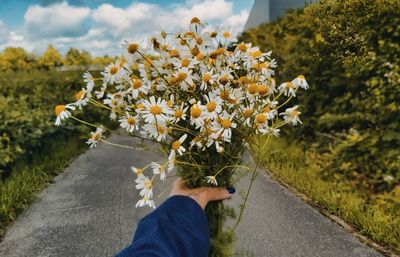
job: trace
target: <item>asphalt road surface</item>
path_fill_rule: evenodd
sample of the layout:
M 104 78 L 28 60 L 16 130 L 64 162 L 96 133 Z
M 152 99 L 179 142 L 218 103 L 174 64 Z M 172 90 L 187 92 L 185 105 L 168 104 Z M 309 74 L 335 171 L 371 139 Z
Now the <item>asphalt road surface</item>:
M 123 149 L 100 143 L 98 147 L 83 154 L 78 158 L 61 174 L 55 179 L 55 183 L 50 185 L 26 211 L 22 213 L 10 228 L 0 246 L 0 257 L 91 257 L 112 256 L 131 242 L 138 220 L 152 210 L 148 208 L 135 208 L 138 196 L 134 181 L 135 176 L 128 168 L 133 165 L 143 166 L 152 161 L 165 159 L 153 149 Z M 382 255 L 360 242 L 337 225 L 306 204 L 279 184 L 268 177 L 265 172 L 260 171 L 254 184 L 244 216 L 237 230 L 238 239 L 237 248 L 240 256 L 281 257 L 303 256 L 308 257 L 377 257 Z M 170 189 L 165 187 L 176 178 L 172 177 L 155 190 L 156 194 L 164 192 L 156 201 L 159 205 L 168 195 Z M 113 135 L 108 139 L 113 142 L 137 146 L 138 140 L 118 135 Z M 249 181 L 245 178 L 235 185 L 238 191 L 245 190 Z M 229 205 L 238 206 L 243 199 L 236 193 Z

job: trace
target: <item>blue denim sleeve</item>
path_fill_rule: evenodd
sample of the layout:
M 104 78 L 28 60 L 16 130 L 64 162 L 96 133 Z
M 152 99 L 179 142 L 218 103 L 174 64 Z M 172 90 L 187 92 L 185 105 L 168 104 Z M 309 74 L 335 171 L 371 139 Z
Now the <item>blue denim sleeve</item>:
M 207 257 L 210 245 L 210 239 L 208 223 L 204 212 L 198 203 L 189 197 L 185 196 L 173 196 L 168 199 L 154 211 L 143 218 L 139 222 L 132 244 L 114 257 Z

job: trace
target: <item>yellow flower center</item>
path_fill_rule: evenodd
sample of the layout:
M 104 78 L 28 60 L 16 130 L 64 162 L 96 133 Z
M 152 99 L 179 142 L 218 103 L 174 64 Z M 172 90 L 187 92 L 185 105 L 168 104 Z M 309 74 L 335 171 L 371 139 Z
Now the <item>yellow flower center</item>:
M 143 173 L 143 169 L 139 168 L 138 167 L 135 171 L 136 174 L 139 175 Z
M 172 100 L 168 100 L 167 105 L 168 107 L 172 107 L 173 103 L 173 101 Z
M 304 75 L 300 75 L 296 78 L 303 79 L 305 80 L 305 76 Z
M 231 36 L 229 32 L 228 33 L 227 31 L 223 33 L 223 35 L 225 38 L 229 38 Z
M 223 55 L 225 52 L 225 48 L 219 48 L 216 50 L 216 54 L 221 55 Z
M 292 111 L 291 114 L 293 117 L 298 117 L 301 113 L 302 112 L 296 111 Z
M 132 86 L 133 86 L 134 89 L 138 89 L 142 86 L 142 82 L 140 80 L 136 79 L 135 79 Z
M 208 73 L 207 73 L 203 75 L 203 81 L 207 83 L 211 80 L 211 75 Z
M 127 47 L 127 51 L 131 54 L 133 54 L 138 50 L 139 46 L 138 44 L 129 44 L 128 49 Z
M 100 138 L 100 134 L 98 133 L 96 133 L 92 135 L 92 139 L 96 141 L 98 141 Z
M 242 52 L 246 52 L 247 51 L 247 47 L 246 44 L 242 43 L 241 42 L 238 46 L 237 44 L 237 48 Z
M 190 62 L 186 57 L 185 59 L 181 60 L 181 64 L 183 67 L 187 67 L 190 63 Z
M 258 92 L 258 85 L 255 83 L 251 83 L 248 87 L 248 91 L 250 94 L 254 94 Z
M 82 89 L 80 92 L 79 90 L 79 92 L 75 94 L 76 101 L 78 101 L 82 99 L 85 93 Z
M 175 118 L 179 118 L 182 117 L 183 113 L 183 111 L 179 109 L 175 111 L 174 116 Z
M 146 179 L 144 183 L 144 187 L 147 189 L 151 189 L 153 186 L 152 181 L 147 179 Z
M 243 114 L 245 118 L 246 118 L 250 117 L 253 113 L 254 111 L 251 109 L 247 109 L 245 110 L 244 110 Z
M 178 74 L 178 80 L 180 81 L 184 81 L 187 77 L 188 76 L 187 73 L 182 72 Z
M 177 140 L 173 142 L 172 147 L 173 150 L 178 150 L 180 148 L 181 144 L 182 143 L 178 140 Z
M 215 38 L 218 34 L 218 33 L 214 31 L 210 33 L 210 37 Z
M 193 17 L 190 22 L 192 24 L 200 24 L 201 23 L 199 19 L 200 18 L 194 17 Z
M 132 117 L 128 117 L 127 119 L 127 123 L 131 125 L 132 125 L 136 124 L 136 120 Z
M 248 77 L 247 76 L 243 76 L 239 78 L 239 83 L 243 84 L 244 85 L 250 83 L 250 81 Z
M 195 106 L 192 106 L 190 112 L 191 110 L 191 115 L 193 118 L 197 118 L 200 117 L 200 116 L 202 112 L 202 111 L 199 107 Z
M 150 107 L 150 113 L 152 113 L 154 115 L 160 115 L 162 113 L 162 109 L 161 107 L 157 105 L 154 105 Z
M 114 66 L 110 68 L 110 73 L 111 75 L 115 75 L 118 71 L 118 67 L 116 66 Z
M 222 90 L 220 93 L 220 95 L 221 99 L 226 100 L 228 99 L 229 95 L 229 94 L 226 90 Z
M 144 108 L 144 104 L 142 103 L 140 103 L 136 105 L 136 108 L 139 109 L 139 110 Z
M 259 85 L 257 89 L 259 94 L 262 95 L 264 95 L 268 93 L 269 92 L 269 88 L 265 85 Z
M 253 58 L 258 58 L 262 56 L 262 52 L 259 50 L 252 52 L 251 55 Z
M 199 45 L 202 45 L 203 43 L 203 39 L 199 37 L 199 38 L 196 39 L 196 43 Z
M 231 121 L 228 119 L 223 119 L 221 122 L 222 127 L 225 129 L 227 129 L 231 127 Z
M 65 105 L 57 105 L 55 108 L 55 112 L 56 116 L 59 116 L 61 112 L 62 112 L 66 109 Z
M 287 88 L 290 89 L 293 87 L 292 83 L 291 82 L 287 82 Z
M 175 77 L 172 77 L 168 79 L 168 83 L 171 85 L 175 85 L 179 82 L 179 78 Z
M 163 134 L 165 131 L 164 127 L 160 126 L 157 126 L 157 131 L 161 134 Z
M 211 112 L 215 110 L 217 106 L 217 103 L 214 101 L 212 101 L 206 104 L 206 109 L 207 107 L 208 112 Z
M 191 53 L 193 56 L 197 56 L 200 52 L 200 51 L 196 45 L 195 47 L 191 49 Z
M 169 53 L 170 57 L 179 57 L 180 55 L 179 51 L 174 49 L 170 50 Z
M 266 123 L 265 122 L 267 119 L 266 115 L 265 115 L 261 113 L 259 114 L 257 114 L 256 117 L 256 122 L 260 124 Z
M 196 59 L 199 61 L 203 60 L 205 57 L 205 55 L 204 54 L 199 52 L 196 56 Z
M 263 108 L 263 112 L 265 113 L 269 113 L 271 111 L 269 107 L 270 106 L 267 106 Z
M 226 85 L 229 81 L 228 75 L 224 75 L 219 78 L 219 82 L 223 85 Z

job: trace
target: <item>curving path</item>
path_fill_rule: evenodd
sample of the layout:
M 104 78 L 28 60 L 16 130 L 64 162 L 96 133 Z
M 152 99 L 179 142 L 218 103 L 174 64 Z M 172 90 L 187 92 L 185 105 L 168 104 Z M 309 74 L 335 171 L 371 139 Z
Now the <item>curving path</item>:
M 64 172 L 55 179 L 55 183 L 51 185 L 40 194 L 38 198 L 17 220 L 11 227 L 0 245 L 0 257 L 59 257 L 63 256 L 74 257 L 89 257 L 112 256 L 130 242 L 138 220 L 151 210 L 147 208 L 136 209 L 134 206 L 138 198 L 133 175 L 129 168 L 132 165 L 143 166 L 151 161 L 155 161 L 164 158 L 151 148 L 144 150 L 128 150 L 100 144 L 98 148 L 88 151 L 75 160 Z M 264 172 L 260 172 L 255 182 L 251 196 L 242 221 L 237 230 L 239 241 L 237 245 L 239 252 L 247 252 L 246 256 L 292 257 L 296 256 L 341 257 L 382 257 L 379 253 L 363 244 L 343 230 L 340 226 L 324 217 L 276 182 L 272 181 Z M 113 134 L 108 140 L 117 143 L 137 145 L 137 140 Z M 237 207 L 242 198 L 237 193 L 229 204 Z M 238 191 L 246 189 L 246 179 L 237 186 Z M 168 192 L 159 197 L 158 203 L 167 197 Z

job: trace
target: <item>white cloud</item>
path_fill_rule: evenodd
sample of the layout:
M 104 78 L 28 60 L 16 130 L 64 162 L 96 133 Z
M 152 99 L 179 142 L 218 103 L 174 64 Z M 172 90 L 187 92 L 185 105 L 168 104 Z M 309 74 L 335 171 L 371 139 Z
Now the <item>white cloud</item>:
M 90 14 L 90 9 L 86 7 L 78 7 L 70 6 L 66 1 L 61 3 L 43 7 L 44 6 L 34 5 L 29 7 L 24 15 L 26 31 L 32 36 L 36 38 L 43 37 L 55 37 L 66 36 L 73 37 L 85 34 L 87 32 L 83 24 Z
M 71 6 L 66 2 L 58 3 L 44 7 L 36 5 L 29 7 L 25 15 L 25 26 L 14 35 L 14 39 L 22 39 L 18 44 L 28 46 L 27 50 L 41 52 L 50 43 L 65 53 L 71 47 L 88 50 L 94 55 L 113 54 L 121 54 L 120 46 L 123 40 L 129 40 L 142 43 L 156 30 L 164 30 L 170 32 L 175 32 L 182 28 L 187 28 L 188 23 L 192 17 L 196 16 L 209 25 L 221 25 L 230 30 L 234 36 L 241 32 L 249 14 L 249 10 L 243 10 L 239 13 L 234 13 L 233 4 L 230 0 L 188 0 L 183 4 L 174 4 L 164 7 L 159 5 L 147 3 L 143 2 L 134 2 L 129 6 L 125 8 L 116 7 L 111 4 L 103 4 L 92 10 L 86 7 Z M 16 44 L 15 40 L 9 41 L 9 43 Z M 91 27 L 85 29 L 85 24 Z M 2 25 L 0 21 L 0 34 Z

